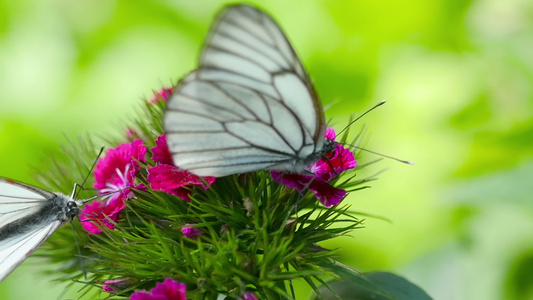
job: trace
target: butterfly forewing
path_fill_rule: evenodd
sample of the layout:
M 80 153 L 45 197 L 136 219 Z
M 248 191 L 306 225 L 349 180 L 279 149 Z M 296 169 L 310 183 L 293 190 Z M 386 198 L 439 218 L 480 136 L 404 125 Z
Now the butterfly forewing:
M 0 233 L 3 226 L 13 221 L 34 213 L 38 211 L 46 199 L 49 199 L 55 195 L 51 193 L 43 190 L 40 190 L 28 185 L 8 179 L 0 178 Z
M 165 118 L 165 129 L 170 150 L 176 165 L 201 176 L 221 176 L 267 169 L 302 171 L 308 160 L 322 150 L 325 130 L 324 115 L 320 102 L 303 66 L 280 28 L 268 15 L 248 5 L 235 5 L 227 8 L 220 14 L 211 29 L 200 58 L 199 67 L 180 82 L 169 101 Z

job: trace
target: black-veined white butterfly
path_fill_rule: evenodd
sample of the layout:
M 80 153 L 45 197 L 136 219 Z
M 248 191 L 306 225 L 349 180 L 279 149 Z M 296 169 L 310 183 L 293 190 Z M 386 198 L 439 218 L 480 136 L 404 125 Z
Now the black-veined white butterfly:
M 217 177 L 266 169 L 302 173 L 307 166 L 333 150 L 333 142 L 325 138 L 325 118 L 323 109 L 307 73 L 283 32 L 271 17 L 250 5 L 233 5 L 224 9 L 219 15 L 211 28 L 199 60 L 199 66 L 179 83 L 168 102 L 164 123 L 169 149 L 176 165 L 197 175 Z
M 0 282 L 7 276 L 57 230 L 59 226 L 71 220 L 80 213 L 79 207 L 88 200 L 74 200 L 76 185 L 70 197 L 59 193 L 54 193 L 10 179 L 0 177 Z

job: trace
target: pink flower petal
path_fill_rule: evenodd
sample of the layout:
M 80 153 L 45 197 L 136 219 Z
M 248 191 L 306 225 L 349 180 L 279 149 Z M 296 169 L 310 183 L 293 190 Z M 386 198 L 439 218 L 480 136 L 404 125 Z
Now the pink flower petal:
M 309 186 L 309 182 L 314 178 L 309 175 L 305 175 L 294 173 L 286 173 L 275 171 L 270 171 L 272 177 L 273 177 L 274 181 L 282 184 L 286 186 L 295 188 L 299 191 L 302 191 L 305 187 Z
M 336 143 L 334 152 L 330 158 L 325 158 L 321 159 L 311 166 L 310 169 L 320 180 L 328 182 L 344 171 L 354 168 L 357 164 L 353 153 L 348 148 L 344 148 L 344 146 Z
M 330 140 L 334 141 L 336 136 L 335 130 L 331 127 L 328 127 L 325 132 L 325 138 L 329 139 Z
M 206 189 L 208 188 L 200 177 L 189 172 L 170 165 L 162 164 L 163 165 L 158 165 L 148 169 L 148 175 L 147 179 L 150 183 L 153 190 L 160 190 L 177 196 L 184 200 L 189 201 L 190 191 L 184 187 L 191 185 L 198 185 Z M 205 181 L 210 185 L 217 179 L 213 177 L 204 177 Z
M 180 283 L 167 277 L 163 283 L 157 283 L 156 287 L 152 289 L 150 293 L 142 291 L 133 293 L 130 298 L 132 300 L 186 300 L 186 288 L 185 284 Z
M 105 281 L 105 282 L 102 287 L 102 289 L 106 292 L 111 293 L 115 293 L 115 292 L 124 290 L 130 287 L 137 280 L 131 280 L 133 279 L 129 278 L 121 277 L 123 278 L 118 278 Z
M 146 148 L 141 140 L 136 140 L 131 143 L 124 143 L 115 148 L 112 148 L 108 150 L 105 157 L 99 159 L 94 171 L 95 177 L 95 182 L 94 187 L 99 190 L 103 190 L 110 187 L 108 185 L 123 185 L 127 181 L 133 182 L 135 174 L 138 170 L 139 166 L 136 160 L 141 161 L 145 161 Z
M 166 138 L 166 134 L 163 134 L 157 138 L 155 147 L 151 148 L 152 154 L 152 158 L 155 162 L 165 164 L 173 165 L 173 160 L 168 148 Z
M 97 234 L 102 232 L 101 226 L 105 226 L 111 229 L 115 229 L 115 225 L 109 220 L 116 222 L 118 219 L 120 210 L 124 207 L 124 203 L 118 200 L 111 203 L 114 205 L 109 205 L 105 202 L 99 201 L 95 201 L 91 203 L 86 205 L 84 209 L 81 210 L 80 218 L 83 228 L 93 234 Z
M 250 292 L 246 292 L 243 297 L 244 299 L 245 300 L 258 300 L 257 296 L 255 294 Z
M 200 235 L 204 233 L 199 229 L 195 227 L 187 226 L 190 225 L 192 224 L 185 224 L 186 226 L 184 226 L 181 230 L 184 235 L 188 238 L 193 238 L 199 235 Z
M 316 196 L 319 200 L 325 207 L 330 207 L 339 204 L 347 194 L 345 190 L 337 188 L 332 186 L 326 182 L 318 180 L 315 180 L 311 182 L 309 189 L 314 192 Z
M 154 97 L 148 102 L 151 104 L 153 104 L 162 100 L 166 102 L 171 95 L 172 93 L 172 89 L 170 88 L 162 88 L 162 89 L 155 93 Z

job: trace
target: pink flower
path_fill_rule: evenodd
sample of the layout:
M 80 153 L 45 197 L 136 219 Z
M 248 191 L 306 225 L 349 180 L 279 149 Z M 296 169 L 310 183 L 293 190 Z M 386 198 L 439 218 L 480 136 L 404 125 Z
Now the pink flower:
M 314 192 L 316 196 L 323 205 L 327 207 L 339 204 L 346 195 L 347 193 L 345 190 L 333 187 L 325 181 L 313 176 L 294 173 L 286 173 L 275 171 L 271 171 L 271 174 L 275 182 L 281 183 L 286 186 L 296 188 L 299 192 L 306 188 Z
M 321 159 L 314 164 L 310 166 L 310 171 L 316 175 L 319 179 L 323 181 L 328 182 L 342 172 L 354 168 L 357 164 L 354 155 L 349 149 L 340 144 L 335 144 L 335 148 L 333 154 L 329 157 Z
M 186 288 L 185 284 L 180 283 L 173 280 L 167 277 L 163 283 L 157 283 L 156 287 L 151 290 L 150 293 L 144 291 L 136 292 L 131 295 L 130 300 L 186 300 Z
M 116 292 L 116 290 L 109 286 L 110 285 L 104 284 L 102 288 L 105 292 L 111 293 Z M 107 284 L 107 281 L 106 282 Z
M 193 238 L 197 236 L 202 234 L 203 233 L 199 228 L 188 226 L 193 224 L 184 224 L 187 226 L 184 226 L 181 230 L 184 235 L 188 238 Z
M 127 278 L 121 277 L 123 278 L 118 278 L 105 281 L 105 282 L 102 287 L 102 289 L 106 292 L 111 293 L 115 293 L 115 292 L 124 290 L 128 288 L 138 280 L 136 280 L 131 278 Z
M 246 292 L 243 297 L 244 300 L 258 300 L 257 296 L 253 293 L 249 292 Z
M 213 184 L 216 179 L 215 177 L 209 177 L 201 178 L 187 171 L 174 166 L 171 155 L 168 148 L 166 140 L 166 135 L 162 135 L 157 138 L 155 147 L 151 148 L 152 154 L 152 159 L 159 164 L 148 169 L 148 174 L 147 179 L 151 184 L 152 189 L 166 192 L 177 196 L 184 200 L 189 201 L 191 191 L 185 186 L 195 185 L 199 185 L 206 189 L 207 189 L 209 185 Z
M 330 127 L 328 127 L 325 132 L 325 138 L 326 138 L 333 141 L 335 140 L 336 134 L 334 129 Z
M 95 182 L 94 186 L 100 194 L 105 194 L 102 198 L 105 202 L 97 201 L 86 206 L 82 211 L 81 218 L 83 227 L 90 232 L 96 234 L 101 232 L 102 225 L 112 229 L 115 227 L 109 220 L 110 219 L 114 221 L 118 220 L 118 214 L 125 206 L 125 200 L 133 197 L 133 193 L 129 189 L 130 187 L 143 188 L 142 185 L 135 185 L 135 176 L 140 167 L 137 161 L 145 161 L 147 149 L 141 140 L 135 140 L 130 143 L 124 143 L 115 148 L 108 149 L 105 157 L 99 159 L 94 171 L 95 177 Z
M 99 190 L 100 193 L 106 193 L 120 191 L 125 188 L 133 186 L 133 180 L 140 167 L 137 161 L 144 162 L 147 150 L 142 141 L 140 140 L 135 140 L 130 143 L 124 143 L 115 148 L 112 148 L 108 150 L 105 157 L 99 159 L 94 171 L 95 177 L 95 182 L 94 187 Z
M 108 203 L 100 201 L 95 201 L 89 204 L 87 204 L 80 215 L 80 220 L 84 229 L 88 231 L 93 234 L 97 234 L 102 232 L 102 227 L 105 226 L 111 229 L 115 228 L 114 222 L 118 220 L 119 213 L 124 207 L 123 201 L 117 201 L 119 200 Z
M 162 100 L 166 102 L 172 93 L 172 88 L 162 88 L 162 89 L 155 93 L 154 97 L 149 101 L 149 104 L 153 104 L 157 102 Z
M 332 187 L 328 182 L 344 171 L 354 168 L 357 164 L 353 153 L 347 148 L 340 144 L 335 144 L 334 151 L 310 166 L 308 170 L 316 176 L 302 174 L 292 173 L 287 174 L 282 172 L 274 171 L 270 171 L 274 181 L 290 187 L 296 188 L 299 192 L 306 188 L 314 192 L 316 196 L 324 206 L 329 207 L 340 203 L 347 193 L 345 190 Z M 335 130 L 328 128 L 325 133 L 326 138 L 334 141 L 335 135 Z
M 147 179 L 151 184 L 151 188 L 154 190 L 160 190 L 179 197 L 184 200 L 190 201 L 190 197 L 191 190 L 184 187 L 191 185 L 200 185 L 205 189 L 209 188 L 200 177 L 189 172 L 174 166 L 165 164 L 161 164 L 149 169 Z M 217 179 L 213 177 L 204 177 L 205 180 L 209 186 Z
M 159 163 L 173 165 L 173 160 L 171 155 L 169 151 L 166 139 L 166 134 L 162 134 L 164 135 L 159 136 L 156 141 L 156 147 L 151 148 L 152 154 L 152 159 L 157 163 Z
M 125 131 L 125 139 L 126 137 L 127 141 L 132 142 L 138 139 L 140 139 L 140 135 L 141 136 L 137 130 L 133 128 L 127 128 Z

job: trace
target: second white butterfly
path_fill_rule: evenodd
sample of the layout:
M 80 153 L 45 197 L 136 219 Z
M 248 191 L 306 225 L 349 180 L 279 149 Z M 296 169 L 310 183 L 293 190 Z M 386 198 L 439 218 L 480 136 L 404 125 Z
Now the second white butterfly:
M 281 29 L 272 18 L 262 11 L 248 5 L 233 5 L 226 8 L 219 14 L 210 31 L 199 60 L 199 66 L 179 83 L 168 102 L 164 122 L 169 149 L 177 166 L 200 176 L 220 176 L 264 170 L 275 170 L 302 173 L 308 165 L 318 160 L 333 149 L 333 142 L 324 138 L 325 118 L 322 106 L 307 73 Z

